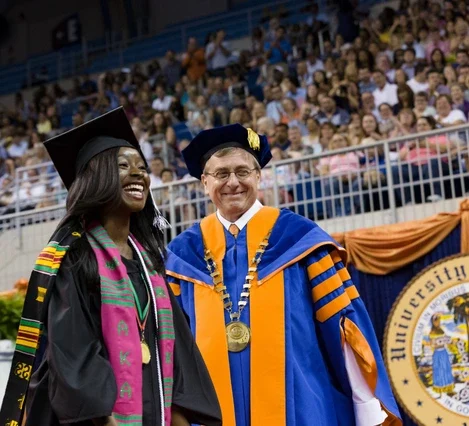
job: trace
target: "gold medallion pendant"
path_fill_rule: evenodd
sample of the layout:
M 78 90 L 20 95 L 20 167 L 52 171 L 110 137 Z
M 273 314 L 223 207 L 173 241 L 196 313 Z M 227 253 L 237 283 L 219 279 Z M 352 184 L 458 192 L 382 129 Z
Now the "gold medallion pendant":
M 228 349 L 231 352 L 240 352 L 244 350 L 248 345 L 250 341 L 251 335 L 250 329 L 245 323 L 238 321 L 232 321 L 226 325 L 226 333 L 227 337 Z
M 142 360 L 143 365 L 144 364 L 148 364 L 149 363 L 151 359 L 151 355 L 149 347 L 145 341 L 141 341 Z

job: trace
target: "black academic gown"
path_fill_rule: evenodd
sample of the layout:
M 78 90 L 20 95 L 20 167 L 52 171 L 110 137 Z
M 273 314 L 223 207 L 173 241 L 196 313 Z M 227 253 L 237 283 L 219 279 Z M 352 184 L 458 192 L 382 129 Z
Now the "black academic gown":
M 101 305 L 99 291 L 90 291 L 83 279 L 74 271 L 68 254 L 64 259 L 51 294 L 44 334 L 38 353 L 40 362 L 32 377 L 26 401 L 27 426 L 56 426 L 64 423 L 79 426 L 93 426 L 91 419 L 111 415 L 117 394 L 115 379 L 102 338 L 100 311 Z M 221 425 L 221 413 L 215 391 L 204 363 L 190 331 L 185 316 L 169 290 L 173 309 L 175 336 L 173 402 L 191 423 L 209 426 Z M 151 310 L 144 334 L 151 350 L 151 362 L 143 367 L 143 426 L 161 425 L 161 414 L 156 365 L 156 327 L 152 319 L 154 314 Z M 146 304 L 147 296 L 138 260 L 123 260 L 142 306 Z

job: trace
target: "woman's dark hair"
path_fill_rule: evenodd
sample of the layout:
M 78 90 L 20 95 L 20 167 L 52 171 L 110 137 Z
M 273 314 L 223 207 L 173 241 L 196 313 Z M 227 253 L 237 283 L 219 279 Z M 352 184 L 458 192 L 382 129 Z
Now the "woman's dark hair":
M 168 128 L 170 124 L 168 119 L 163 112 L 159 111 L 157 111 L 153 116 L 149 129 L 149 136 L 152 136 L 158 134 L 158 130 L 154 122 L 154 119 L 156 115 L 161 115 L 163 123 L 162 124 L 163 129 L 161 133 L 165 133 Z
M 418 118 L 418 120 L 423 119 L 425 119 L 430 126 L 432 130 L 435 129 L 436 129 L 437 123 L 433 116 L 422 116 Z
M 414 108 L 414 98 L 415 98 L 413 90 L 406 84 L 398 86 L 397 94 L 398 98 L 398 108 L 399 110 L 403 108 Z M 405 104 L 403 101 L 402 96 L 403 94 L 407 94 L 407 100 Z
M 445 55 L 441 49 L 437 48 L 436 48 L 432 50 L 430 57 L 430 64 L 431 68 L 434 68 L 439 69 L 438 65 L 437 65 L 433 59 L 434 53 L 439 52 L 441 56 L 442 67 L 443 69 L 446 64 L 446 60 Z
M 66 208 L 67 212 L 57 228 L 59 228 L 67 224 L 80 224 L 84 227 L 93 220 L 98 218 L 98 214 L 103 211 L 110 211 L 118 209 L 122 203 L 121 194 L 122 190 L 119 175 L 117 159 L 119 148 L 114 148 L 103 152 L 91 159 L 82 172 L 80 172 L 71 186 L 67 197 Z M 152 224 L 155 216 L 150 194 L 142 211 L 132 214 L 130 221 L 130 231 L 147 252 L 155 270 L 160 274 L 164 275 L 164 260 L 165 252 L 162 232 Z M 99 282 L 98 267 L 95 256 L 87 239 L 82 237 L 75 241 L 70 249 L 71 260 L 75 270 L 81 269 L 88 287 L 92 290 L 99 288 Z

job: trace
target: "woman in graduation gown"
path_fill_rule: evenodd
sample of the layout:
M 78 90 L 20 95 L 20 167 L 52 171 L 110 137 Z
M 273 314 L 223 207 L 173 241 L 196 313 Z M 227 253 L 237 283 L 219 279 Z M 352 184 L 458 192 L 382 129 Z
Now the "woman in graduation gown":
M 221 425 L 221 416 L 217 398 L 208 373 L 184 317 L 164 279 L 164 252 L 161 229 L 163 221 L 151 197 L 147 166 L 122 109 L 117 109 L 45 143 L 62 180 L 69 190 L 66 215 L 35 264 L 20 325 L 12 370 L 0 417 L 0 424 L 20 425 L 26 408 L 26 426 L 49 426 L 67 424 L 84 426 L 107 425 L 163 426 L 196 424 Z

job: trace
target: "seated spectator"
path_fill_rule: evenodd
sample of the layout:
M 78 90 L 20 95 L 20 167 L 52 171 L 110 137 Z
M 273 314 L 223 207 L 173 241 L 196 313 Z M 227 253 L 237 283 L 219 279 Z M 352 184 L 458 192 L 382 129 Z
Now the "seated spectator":
M 194 133 L 197 133 L 205 129 L 206 126 L 213 126 L 214 120 L 214 114 L 212 109 L 208 105 L 205 96 L 199 95 L 196 101 L 196 110 L 188 114 L 188 124 L 190 128 L 194 129 Z M 202 122 L 200 119 L 203 115 Z
M 397 93 L 398 101 L 397 105 L 394 106 L 394 112 L 397 114 L 401 109 L 407 108 L 414 109 L 414 93 L 408 85 L 404 84 L 405 85 L 399 85 Z
M 415 50 L 411 47 L 412 48 L 407 48 L 404 52 L 404 62 L 401 68 L 406 74 L 409 79 L 412 79 L 415 75 L 415 70 L 417 63 L 416 58 L 416 54 Z M 396 83 L 398 83 L 397 80 Z
M 268 141 L 270 146 L 274 143 L 275 137 L 275 131 L 276 125 L 274 121 L 270 118 L 268 117 L 260 117 L 256 122 L 256 132 L 259 134 L 267 136 Z
M 446 65 L 443 72 L 443 74 L 444 80 L 447 87 L 449 88 L 455 83 L 457 83 L 458 78 L 457 73 L 453 65 Z
M 378 109 L 380 114 L 379 125 L 379 132 L 383 137 L 388 138 L 391 132 L 395 129 L 396 125 L 396 118 L 393 113 L 393 110 L 390 105 L 386 103 L 382 103 Z M 375 139 L 371 138 L 367 138 L 370 139 Z
M 448 40 L 442 40 L 440 32 L 437 27 L 432 27 L 429 34 L 430 41 L 427 45 L 426 50 L 426 56 L 427 62 L 431 63 L 432 67 L 442 70 L 444 66 L 445 58 L 446 55 L 449 54 L 450 48 Z
M 455 66 L 457 70 L 461 67 L 468 66 L 469 64 L 469 50 L 468 52 L 469 47 L 465 48 L 456 50 L 456 61 Z
M 290 144 L 290 142 L 288 138 L 288 132 L 289 126 L 284 123 L 280 123 L 276 125 L 274 138 L 273 145 L 277 146 L 283 150 L 284 151 L 285 151 L 289 148 Z
M 300 127 L 296 126 L 289 126 L 288 133 L 288 138 L 290 142 L 290 146 L 286 150 L 288 157 L 296 159 L 304 157 L 313 153 L 313 149 L 310 147 L 303 144 Z
M 231 103 L 229 99 L 228 93 L 224 86 L 222 77 L 217 77 L 214 82 L 214 89 L 213 93 L 209 96 L 209 107 L 213 109 L 218 116 L 222 125 L 226 125 L 228 121 L 228 114 L 231 107 Z
M 27 139 L 23 128 L 18 128 L 15 132 L 10 144 L 8 145 L 7 150 L 9 157 L 13 159 L 17 162 L 24 156 L 29 147 L 29 143 Z M 39 131 L 37 132 L 42 134 Z
M 165 55 L 165 60 L 166 62 L 162 70 L 163 76 L 164 76 L 169 87 L 174 88 L 176 84 L 180 79 L 182 71 L 182 67 L 180 61 L 178 61 L 176 57 L 176 53 L 172 50 L 168 50 Z
M 144 129 L 143 123 L 139 117 L 134 117 L 132 121 L 131 120 L 132 129 L 136 137 L 139 142 L 142 152 L 148 163 L 154 158 L 153 148 L 151 144 L 148 140 L 148 136 L 146 131 Z
M 285 95 L 286 97 L 294 99 L 297 105 L 300 107 L 302 106 L 306 99 L 306 89 L 299 86 L 298 80 L 294 77 L 288 77 L 284 79 L 284 81 L 287 89 Z
M 155 91 L 156 97 L 153 102 L 152 104 L 152 108 L 157 111 L 167 111 L 169 110 L 174 98 L 173 97 L 166 94 L 166 91 L 163 85 L 157 85 Z
M 163 145 L 166 144 L 167 148 L 168 158 L 166 159 L 168 163 L 174 160 L 174 148 L 176 144 L 176 135 L 174 129 L 169 124 L 167 119 L 162 112 L 156 112 L 150 125 L 148 135 L 149 140 L 153 147 L 154 154 L 158 155 L 162 155 L 163 151 Z
M 198 46 L 197 40 L 192 36 L 188 41 L 188 45 L 187 52 L 183 55 L 182 60 L 182 67 L 185 71 L 191 83 L 196 83 L 204 75 L 206 70 L 206 66 L 205 53 L 203 48 Z
M 375 101 L 375 105 L 379 105 L 382 103 L 386 102 L 392 106 L 396 105 L 398 103 L 397 94 L 397 86 L 394 84 L 387 83 L 385 74 L 381 71 L 375 71 L 373 74 L 373 78 L 375 83 L 377 87 L 373 92 L 373 96 Z
M 380 134 L 378 122 L 376 118 L 373 114 L 365 114 L 362 118 L 361 124 L 362 128 L 362 133 L 364 138 L 370 137 L 377 141 L 382 140 L 383 136 Z
M 326 122 L 320 125 L 320 143 L 322 147 L 322 152 L 328 151 L 329 149 L 330 143 L 333 137 L 337 130 L 337 129 L 333 124 L 329 122 Z
M 47 116 L 43 113 L 39 113 L 38 118 L 37 126 L 36 127 L 38 132 L 46 135 L 50 132 L 52 128 L 51 123 Z
M 152 189 L 161 186 L 163 182 L 161 178 L 162 171 L 163 171 L 165 167 L 164 164 L 163 159 L 160 157 L 155 157 L 150 163 L 150 188 Z
M 302 136 L 302 143 L 306 146 L 311 147 L 313 151 L 312 154 L 319 154 L 322 152 L 323 148 L 320 142 L 319 137 L 320 133 L 319 124 L 317 120 L 313 117 L 308 117 L 306 120 L 306 126 L 307 134 Z
M 457 109 L 461 110 L 467 119 L 469 116 L 469 101 L 464 99 L 464 93 L 462 85 L 458 84 L 459 83 L 454 83 L 450 88 L 451 91 L 452 109 Z
M 299 61 L 296 66 L 296 76 L 299 83 L 300 87 L 305 88 L 306 88 L 311 84 L 313 83 L 312 74 L 309 73 L 306 61 Z
M 283 112 L 281 117 L 280 122 L 285 124 L 299 126 L 301 121 L 300 112 L 294 99 L 290 98 L 285 98 L 282 102 L 282 108 Z
M 266 110 L 265 106 L 262 102 L 256 101 L 253 106 L 251 113 L 253 128 L 258 128 L 258 121 L 263 118 L 266 117 Z
M 271 95 L 272 101 L 268 102 L 266 108 L 267 116 L 273 119 L 275 123 L 279 123 L 284 112 L 283 109 L 281 99 L 282 101 L 283 95 L 280 86 L 274 86 L 271 90 Z
M 435 118 L 438 124 L 444 127 L 449 127 L 458 125 L 466 123 L 467 119 L 463 112 L 459 109 L 452 109 L 451 103 L 451 97 L 448 95 L 440 95 L 436 101 L 436 107 L 437 115 Z
M 404 108 L 397 114 L 397 120 L 394 121 L 395 127 L 390 133 L 390 138 L 396 138 L 402 136 L 406 136 L 415 133 L 416 117 L 411 108 Z
M 225 40 L 226 34 L 224 30 L 220 29 L 216 33 L 215 39 L 206 46 L 205 55 L 207 63 L 207 68 L 210 75 L 214 76 L 218 76 L 222 77 L 224 74 L 224 69 L 228 66 L 231 53 L 229 43 Z
M 371 77 L 371 73 L 369 68 L 360 68 L 359 70 L 358 79 L 359 81 L 358 86 L 361 94 L 362 93 L 372 93 L 375 91 L 377 87 Z
M 161 172 L 161 179 L 163 184 L 167 184 L 174 181 L 174 172 L 172 169 L 168 168 L 164 168 Z
M 418 63 L 415 68 L 415 73 L 414 77 L 407 81 L 407 85 L 411 88 L 414 94 L 427 91 L 429 86 L 426 75 L 426 68 L 425 64 Z
M 313 49 L 308 54 L 306 65 L 307 65 L 307 70 L 309 75 L 312 76 L 317 71 L 324 70 L 324 62 L 317 58 L 317 57 Z
M 440 181 L 436 179 L 432 185 L 425 184 L 425 189 L 423 195 L 421 191 L 420 181 L 425 180 L 438 178 L 442 175 L 448 175 L 451 168 L 453 173 L 457 173 L 459 169 L 457 155 L 455 155 L 455 159 L 450 161 L 449 156 L 441 156 L 441 153 L 447 153 L 456 148 L 456 144 L 448 139 L 446 135 L 439 135 L 432 137 L 422 138 L 415 142 L 408 142 L 400 151 L 400 159 L 405 162 L 392 167 L 394 185 L 398 186 L 395 190 L 396 201 L 398 205 L 403 205 L 412 201 L 421 202 L 432 195 L 437 195 L 428 201 L 434 201 L 442 197 L 442 189 Z M 420 117 L 417 122 L 417 132 L 421 133 L 430 131 L 436 128 L 436 121 L 431 117 Z
M 368 147 L 378 142 L 372 138 L 364 138 L 361 143 L 365 149 L 364 154 L 360 159 L 361 169 L 361 174 L 354 182 L 352 189 L 355 195 L 353 199 L 356 212 L 366 212 L 379 210 L 389 208 L 388 197 L 385 189 L 387 181 L 386 176 L 386 163 L 383 146 Z
M 416 59 L 419 60 L 425 60 L 425 50 L 421 42 L 416 41 L 412 32 L 413 31 L 407 31 L 404 35 L 404 44 L 400 47 L 405 50 L 411 48 L 414 50 Z
M 39 169 L 33 166 L 37 165 L 37 160 L 33 159 L 29 159 L 25 164 L 26 167 L 30 167 L 24 174 L 24 176 L 20 176 L 20 181 L 18 195 L 18 201 L 19 201 L 21 210 L 27 210 L 35 208 L 37 203 L 45 196 L 47 189 L 44 179 L 44 176 L 39 175 Z
M 434 107 L 429 105 L 429 99 L 428 95 L 424 90 L 415 94 L 414 104 L 415 104 L 413 111 L 417 119 L 423 116 L 432 116 L 436 115 L 436 111 Z
M 375 99 L 372 93 L 366 92 L 365 92 L 361 94 L 361 112 L 364 114 L 371 114 L 377 117 L 379 116 L 379 112 L 375 102 Z
M 319 170 L 324 179 L 325 196 L 329 198 L 326 201 L 326 209 L 328 218 L 344 216 L 352 214 L 352 201 L 351 197 L 346 195 L 350 192 L 354 183 L 358 176 L 360 170 L 359 159 L 356 153 L 352 152 L 337 154 L 322 158 L 319 162 Z M 350 146 L 350 142 L 347 135 L 338 133 L 333 136 L 329 147 L 330 151 L 338 150 Z
M 437 98 L 441 95 L 450 93 L 450 89 L 443 84 L 443 75 L 437 69 L 433 68 L 427 71 L 427 78 L 429 86 L 427 90 L 429 97 L 429 104 L 434 106 Z
M 320 102 L 320 108 L 319 112 L 315 116 L 316 120 L 321 124 L 327 121 L 332 123 L 337 127 L 345 127 L 348 123 L 350 119 L 349 113 L 343 109 L 337 107 L 336 102 L 332 98 L 328 96 L 324 96 Z
M 264 47 L 266 59 L 269 64 L 276 64 L 283 63 L 287 62 L 288 57 L 292 52 L 292 48 L 289 42 L 285 37 L 286 33 L 285 27 L 279 26 L 275 32 L 275 40 L 271 41 L 266 41 Z

